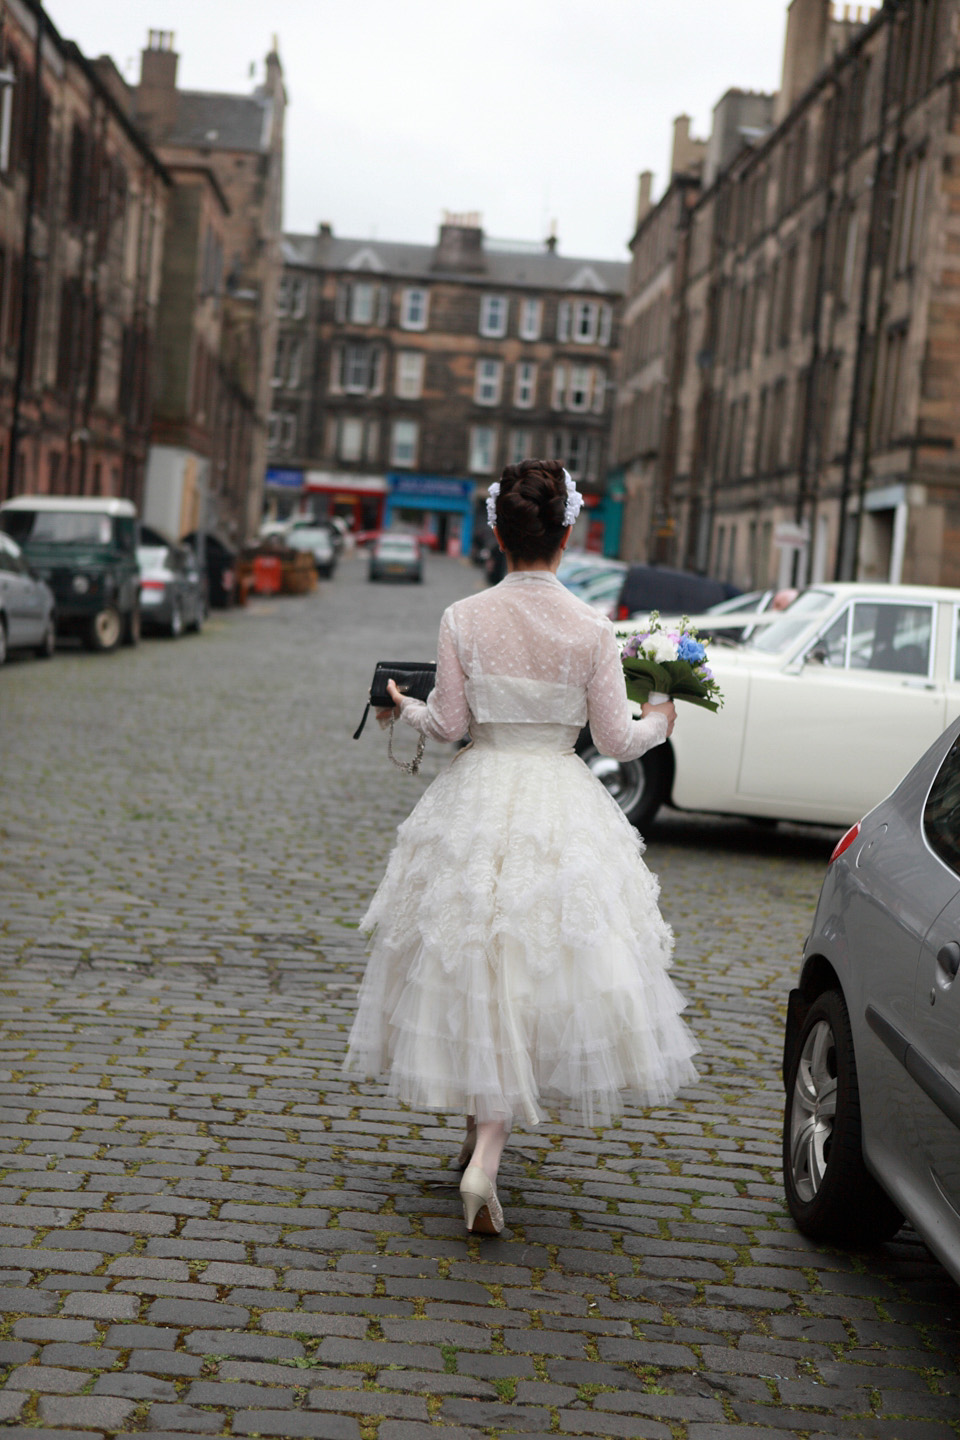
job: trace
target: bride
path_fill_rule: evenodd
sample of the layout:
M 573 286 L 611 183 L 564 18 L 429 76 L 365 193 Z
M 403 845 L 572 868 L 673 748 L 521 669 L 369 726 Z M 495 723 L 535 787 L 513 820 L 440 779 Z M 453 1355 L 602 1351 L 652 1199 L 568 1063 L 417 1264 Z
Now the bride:
M 401 718 L 427 737 L 453 742 L 469 731 L 471 743 L 431 785 L 399 830 L 386 873 L 360 928 L 374 935 L 344 1068 L 365 1075 L 386 1074 L 390 1094 L 414 1107 L 467 1114 L 460 1189 L 467 1230 L 498 1234 L 505 1223 L 495 1188 L 499 1161 L 514 1119 L 536 1126 L 548 1104 L 572 1106 L 586 1125 L 606 1124 L 628 1090 L 643 1105 L 666 1102 L 697 1075 L 690 1059 L 698 1047 L 678 1014 L 685 1003 L 667 974 L 673 938 L 657 907 L 658 883 L 641 860 L 642 842 L 607 791 L 573 752 L 580 730 L 588 721 L 597 748 L 618 760 L 635 759 L 670 736 L 676 719 L 673 705 L 645 706 L 639 722 L 630 715 L 615 635 L 609 622 L 569 593 L 555 575 L 583 499 L 559 462 L 530 460 L 506 469 L 486 503 L 509 572 L 496 587 L 453 604 L 441 617 L 436 686 L 426 703 L 389 689 Z

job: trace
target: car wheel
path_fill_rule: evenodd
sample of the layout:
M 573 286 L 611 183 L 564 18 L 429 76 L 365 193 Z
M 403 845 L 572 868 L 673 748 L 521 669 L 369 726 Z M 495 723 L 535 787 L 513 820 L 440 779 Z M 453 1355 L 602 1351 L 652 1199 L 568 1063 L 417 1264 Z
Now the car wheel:
M 108 605 L 96 613 L 89 622 L 85 637 L 88 648 L 105 653 L 115 650 L 120 642 L 122 631 L 121 617 L 115 606 Z
M 172 610 L 168 628 L 170 638 L 175 639 L 180 637 L 183 633 L 184 625 L 182 610 L 179 603 L 175 603 Z
M 577 753 L 591 772 L 604 786 L 623 811 L 629 822 L 642 831 L 647 828 L 668 796 L 668 765 L 660 747 L 635 760 L 623 762 L 601 755 L 588 731 L 585 731 L 576 747 Z
M 799 1230 L 813 1240 L 862 1245 L 878 1244 L 896 1234 L 904 1217 L 864 1165 L 860 1105 L 852 1031 L 844 998 L 838 990 L 827 990 L 811 1006 L 800 1030 L 788 1068 L 783 1133 L 783 1168 L 787 1206 Z
M 0 667 L 6 662 L 8 655 L 7 634 L 5 621 L 0 616 Z
M 127 613 L 124 623 L 123 644 L 131 647 L 140 644 L 142 625 L 140 608 L 138 603 Z
M 54 617 L 50 616 L 44 634 L 36 650 L 37 658 L 48 659 L 53 657 L 56 647 L 56 631 Z

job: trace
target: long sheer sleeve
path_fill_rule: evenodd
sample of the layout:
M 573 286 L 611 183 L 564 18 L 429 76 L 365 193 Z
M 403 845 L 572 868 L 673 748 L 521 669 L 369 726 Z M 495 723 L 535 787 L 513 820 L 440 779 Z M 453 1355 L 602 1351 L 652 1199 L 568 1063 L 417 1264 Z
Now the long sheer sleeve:
M 448 610 L 442 619 L 439 631 L 437 669 L 435 686 L 426 702 L 410 697 L 404 699 L 401 708 L 402 719 L 425 736 L 440 741 L 454 741 L 459 739 L 469 730 L 470 714 L 465 692 L 465 676 L 457 653 L 452 619 Z
M 621 761 L 636 759 L 652 748 L 664 742 L 667 737 L 667 718 L 663 715 L 652 714 L 641 720 L 633 720 L 627 698 L 618 645 L 612 627 L 606 624 L 602 628 L 595 667 L 587 687 L 588 719 L 594 743 L 603 754 Z

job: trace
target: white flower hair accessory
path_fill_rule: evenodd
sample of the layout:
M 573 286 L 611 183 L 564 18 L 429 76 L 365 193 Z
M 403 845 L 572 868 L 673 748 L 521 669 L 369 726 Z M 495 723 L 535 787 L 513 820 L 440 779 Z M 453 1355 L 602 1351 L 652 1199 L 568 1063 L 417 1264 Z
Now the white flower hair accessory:
M 569 472 L 564 467 L 563 472 L 567 495 L 563 520 L 564 526 L 571 526 L 575 523 L 583 504 L 583 497 L 578 490 Z M 486 502 L 486 510 L 488 523 L 492 529 L 496 524 L 496 502 L 500 493 L 501 487 L 499 482 L 495 482 L 489 486 Z
M 486 502 L 486 509 L 488 525 L 492 528 L 496 525 L 496 500 L 500 493 L 500 482 L 495 482 L 489 486 Z
M 564 514 L 564 526 L 571 526 L 575 523 L 583 504 L 583 497 L 576 487 L 575 483 L 568 471 L 564 467 L 563 474 L 567 492 L 567 499 Z

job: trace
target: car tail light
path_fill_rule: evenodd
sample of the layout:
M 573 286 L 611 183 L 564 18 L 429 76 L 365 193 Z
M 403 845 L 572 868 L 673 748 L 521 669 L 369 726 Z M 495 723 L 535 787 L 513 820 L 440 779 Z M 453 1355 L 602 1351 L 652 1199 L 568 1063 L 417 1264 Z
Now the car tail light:
M 141 579 L 141 589 L 162 590 L 166 587 L 166 582 L 162 580 L 152 579 Z
M 828 863 L 832 863 L 844 853 L 853 843 L 860 833 L 862 822 L 858 821 L 842 837 L 834 848 L 832 852 Z
M 623 621 L 629 619 L 629 609 L 625 604 L 620 604 L 617 608 L 616 615 L 617 621 Z

